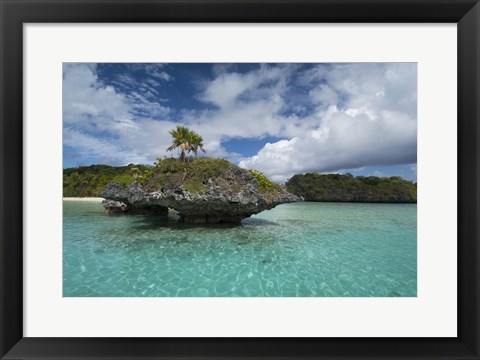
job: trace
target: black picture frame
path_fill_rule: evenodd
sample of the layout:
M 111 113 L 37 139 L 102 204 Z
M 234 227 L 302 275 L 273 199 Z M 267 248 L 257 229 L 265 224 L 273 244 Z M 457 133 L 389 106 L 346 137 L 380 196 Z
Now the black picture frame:
M 1 25 L 0 102 L 0 246 L 0 358 L 5 359 L 219 359 L 290 359 L 319 358 L 354 359 L 359 358 L 404 359 L 479 359 L 480 338 L 479 329 L 480 278 L 479 273 L 479 186 L 480 122 L 480 4 L 475 0 L 261 0 L 122 0 L 117 1 L 99 0 L 0 0 Z M 457 23 L 458 29 L 458 239 L 458 337 L 452 338 L 184 338 L 23 338 L 23 112 L 23 23 L 100 23 L 179 22 L 290 22 L 389 23 Z

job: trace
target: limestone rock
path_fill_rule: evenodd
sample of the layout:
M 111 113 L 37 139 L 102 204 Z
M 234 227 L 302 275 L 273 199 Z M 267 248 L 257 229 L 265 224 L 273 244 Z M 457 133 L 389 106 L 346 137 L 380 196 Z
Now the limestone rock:
M 105 198 L 104 205 L 108 212 L 119 212 L 111 209 L 125 209 L 121 212 L 130 213 L 136 209 L 150 209 L 154 208 L 163 209 L 173 208 L 177 211 L 181 220 L 187 223 L 238 223 L 243 219 L 267 209 L 271 209 L 280 204 L 299 201 L 298 197 L 288 192 L 285 187 L 277 185 L 266 191 L 260 192 L 256 178 L 249 172 L 231 164 L 219 176 L 206 178 L 193 189 L 188 190 L 188 182 L 180 181 L 176 184 L 165 185 L 153 190 L 136 183 L 131 184 L 125 188 L 118 184 L 112 183 L 107 185 L 101 196 Z M 187 176 L 182 176 L 184 180 Z
M 128 206 L 124 203 L 120 201 L 118 201 L 106 199 L 102 201 L 102 205 L 103 205 L 107 213 L 125 213 L 128 208 Z

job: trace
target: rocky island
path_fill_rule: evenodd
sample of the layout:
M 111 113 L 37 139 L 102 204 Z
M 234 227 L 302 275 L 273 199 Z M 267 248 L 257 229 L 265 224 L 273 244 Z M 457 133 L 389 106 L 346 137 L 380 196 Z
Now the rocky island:
M 145 214 L 167 215 L 170 208 L 176 210 L 181 220 L 186 223 L 237 223 L 250 216 L 284 203 L 299 201 L 298 197 L 288 192 L 284 186 L 273 183 L 258 171 L 243 169 L 224 159 L 201 157 L 196 157 L 199 150 L 205 153 L 203 137 L 185 126 L 178 126 L 168 132 L 172 137 L 172 142 L 167 151 L 179 150 L 179 158 L 158 158 L 153 167 L 133 164 L 117 168 L 104 165 L 95 165 L 88 167 L 64 170 L 64 196 L 100 196 L 104 198 L 103 205 L 108 213 Z M 187 156 L 194 153 L 195 157 Z
M 188 223 L 235 223 L 254 214 L 274 207 L 280 204 L 298 201 L 298 197 L 288 192 L 285 187 L 271 182 L 260 172 L 242 169 L 226 160 L 201 157 L 203 158 L 189 158 L 185 161 L 173 158 L 159 159 L 153 168 L 146 170 L 143 175 L 137 176 L 134 182 L 128 185 L 117 183 L 110 183 L 100 195 L 105 198 L 103 204 L 108 213 L 142 213 L 167 214 L 169 208 L 177 210 L 181 221 Z
M 104 198 L 103 205 L 107 213 L 144 214 L 168 215 L 169 209 L 176 209 L 181 221 L 188 223 L 202 224 L 209 223 L 238 223 L 243 219 L 281 204 L 299 201 L 370 202 L 416 203 L 416 185 L 399 177 L 383 178 L 372 176 L 367 177 L 335 174 L 321 174 L 311 173 L 294 175 L 285 185 L 274 184 L 260 172 L 241 168 L 224 159 L 201 157 L 196 156 L 199 150 L 205 152 L 202 136 L 186 127 L 178 126 L 169 132 L 172 137 L 172 143 L 167 151 L 179 150 L 179 158 L 158 158 L 153 166 L 131 164 L 123 167 L 114 167 L 99 165 L 64 170 L 64 196 L 100 196 Z M 187 156 L 192 152 L 195 157 Z
M 359 202 L 382 203 L 417 203 L 417 188 L 416 184 L 397 176 L 389 177 L 365 176 L 354 176 L 350 174 L 328 174 L 309 173 L 294 175 L 286 184 L 288 191 L 302 198 L 306 201 L 327 202 Z

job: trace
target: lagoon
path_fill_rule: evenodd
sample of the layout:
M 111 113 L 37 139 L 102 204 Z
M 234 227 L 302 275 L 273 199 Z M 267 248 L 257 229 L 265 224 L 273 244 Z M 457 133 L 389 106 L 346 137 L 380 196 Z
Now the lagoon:
M 63 296 L 68 297 L 413 297 L 417 295 L 417 204 L 386 204 L 306 202 L 285 204 L 253 216 L 236 225 L 188 225 L 177 222 L 175 214 L 165 217 L 134 215 L 106 215 L 100 203 L 63 201 Z

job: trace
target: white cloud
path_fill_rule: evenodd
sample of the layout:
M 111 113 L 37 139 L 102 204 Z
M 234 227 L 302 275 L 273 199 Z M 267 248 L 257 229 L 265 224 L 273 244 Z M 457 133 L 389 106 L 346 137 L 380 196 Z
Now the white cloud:
M 64 145 L 80 150 L 83 158 L 88 158 L 93 157 L 99 159 L 98 163 L 110 164 L 115 163 L 121 164 L 132 163 L 143 163 L 147 160 L 145 156 L 128 148 L 120 146 L 109 141 L 95 137 L 71 128 L 64 128 L 63 135 L 63 141 Z
M 172 122 L 166 123 L 153 120 L 167 116 L 170 112 L 169 108 L 161 105 L 157 102 L 148 100 L 146 96 L 136 92 L 123 93 L 118 91 L 112 86 L 103 84 L 97 77 L 95 64 L 76 64 L 64 64 L 63 75 L 63 104 L 64 144 L 73 148 L 79 148 L 83 157 L 92 157 L 103 163 L 122 164 L 133 162 L 152 163 L 156 156 L 158 149 L 153 140 L 157 135 L 154 131 L 167 131 L 163 128 L 173 126 Z M 124 75 L 120 77 L 122 84 L 135 85 L 136 81 L 130 76 Z M 164 148 L 168 146 L 164 140 Z M 122 85 L 117 87 L 122 90 Z
M 275 97 L 279 97 L 285 89 L 287 72 L 285 70 L 288 66 L 280 67 L 274 67 L 265 65 L 256 70 L 242 74 L 234 72 L 219 72 L 215 79 L 205 84 L 204 90 L 199 97 L 202 101 L 209 102 L 216 105 L 221 109 L 227 109 L 232 110 L 257 100 L 269 100 Z
M 338 104 L 338 96 L 337 92 L 332 89 L 331 87 L 326 84 L 320 84 L 319 86 L 314 88 L 310 90 L 309 95 L 313 102 L 318 106 L 322 106 L 322 105 L 327 107 L 333 104 Z
M 383 112 L 377 120 L 373 120 L 366 115 L 349 116 L 344 112 L 337 111 L 324 120 L 318 129 L 306 131 L 300 136 L 296 136 L 289 140 L 283 140 L 273 144 L 268 144 L 256 155 L 241 162 L 240 166 L 260 170 L 277 181 L 283 181 L 296 173 L 313 172 L 325 172 L 377 165 L 407 164 L 416 162 L 416 121 L 403 115 Z
M 347 64 L 317 65 L 304 71 L 300 65 L 282 64 L 277 66 L 265 65 L 246 73 L 234 72 L 235 67 L 220 64 L 214 67 L 214 78 L 202 83 L 197 99 L 211 106 L 202 110 L 184 109 L 171 109 L 163 105 L 164 99 L 159 98 L 155 88 L 174 78 L 165 75 L 165 65 L 148 64 L 148 73 L 158 75 L 140 83 L 125 74 L 118 86 L 104 86 L 97 77 L 94 66 L 85 64 L 71 64 L 64 68 L 64 122 L 69 143 L 72 147 L 78 141 L 91 147 L 89 151 L 83 145 L 82 152 L 114 159 L 118 163 L 140 162 L 151 163 L 156 157 L 171 156 L 165 151 L 170 142 L 168 131 L 180 123 L 188 126 L 204 136 L 208 156 L 240 158 L 241 154 L 229 153 L 222 147 L 222 142 L 234 138 L 261 138 L 267 135 L 286 139 L 266 145 L 254 156 L 242 159 L 239 165 L 261 171 L 276 181 L 282 182 L 294 174 L 312 171 L 330 172 L 367 166 L 410 164 L 416 162 L 417 123 L 416 118 L 416 64 Z M 108 138 L 98 138 L 95 143 L 95 133 L 109 133 Z M 125 92 L 123 86 L 135 86 Z
M 267 145 L 254 156 L 240 162 L 240 166 L 258 169 L 277 181 L 284 181 L 296 173 L 313 172 L 325 172 L 356 168 L 366 166 L 416 163 L 417 122 L 416 115 L 416 64 L 342 64 L 340 65 L 318 66 L 308 71 L 302 78 L 304 87 L 320 83 L 308 93 L 317 111 L 317 122 L 311 120 L 308 127 L 303 127 L 296 133 L 285 134 L 293 136 L 289 140 Z
M 198 129 L 209 143 L 232 138 L 259 138 L 267 136 L 283 136 L 286 129 L 293 125 L 291 117 L 280 115 L 285 108 L 284 94 L 287 89 L 288 79 L 291 73 L 291 66 L 287 65 L 276 67 L 265 65 L 256 70 L 243 74 L 232 72 L 225 72 L 230 68 L 226 66 L 217 66 L 217 76 L 211 81 L 203 83 L 203 89 L 197 97 L 202 101 L 209 104 L 214 104 L 217 108 L 203 111 L 183 111 L 182 122 Z
M 169 81 L 173 80 L 173 77 L 163 70 L 164 66 L 164 64 L 146 64 L 145 67 L 146 72 L 151 76 L 157 79 L 165 81 Z
M 122 73 L 123 74 L 118 74 L 117 79 L 118 83 L 122 85 L 123 86 L 135 87 L 137 84 L 135 79 L 129 75 Z
M 72 125 L 87 130 L 91 130 L 112 132 L 122 127 L 134 127 L 135 125 L 129 112 L 130 108 L 122 94 L 117 93 L 112 86 L 103 86 L 99 82 L 94 70 L 94 66 L 87 64 L 64 64 L 63 93 L 63 116 L 64 126 Z

